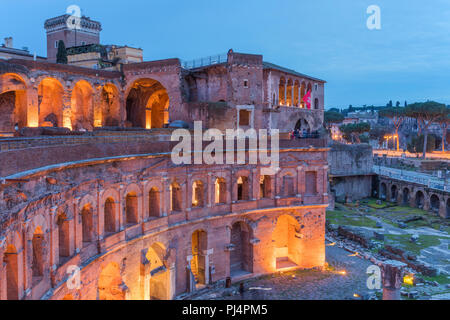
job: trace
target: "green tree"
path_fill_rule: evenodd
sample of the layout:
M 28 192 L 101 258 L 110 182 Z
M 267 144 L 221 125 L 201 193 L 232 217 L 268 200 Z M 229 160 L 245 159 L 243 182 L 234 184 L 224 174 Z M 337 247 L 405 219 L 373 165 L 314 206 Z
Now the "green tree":
M 383 109 L 379 111 L 379 115 L 391 119 L 394 125 L 395 133 L 397 137 L 397 141 L 396 148 L 398 152 L 399 150 L 399 140 L 400 138 L 398 134 L 399 129 L 404 119 L 405 115 L 405 108 L 399 107 L 389 107 Z
M 447 131 L 448 126 L 449 128 L 450 122 L 450 106 L 446 106 L 445 110 L 441 116 L 437 119 L 438 124 L 439 123 L 442 130 L 442 151 L 445 152 L 446 139 Z
M 324 121 L 326 125 L 330 124 L 331 123 L 340 123 L 344 120 L 344 116 L 339 112 L 331 111 L 325 111 L 324 114 Z
M 59 40 L 58 45 L 58 49 L 57 53 L 56 62 L 62 64 L 66 64 L 68 63 L 67 52 L 64 42 L 61 40 Z
M 355 124 L 348 124 L 340 126 L 339 128 L 343 135 L 343 138 L 349 142 L 355 143 L 354 142 L 361 143 L 360 136 L 362 134 L 370 131 L 370 124 L 368 123 L 357 123 Z
M 428 136 L 428 129 L 431 124 L 438 121 L 447 111 L 446 105 L 433 101 L 428 101 L 423 103 L 416 103 L 408 105 L 405 111 L 406 116 L 411 117 L 417 119 L 419 127 L 424 136 L 423 154 L 422 156 L 425 160 L 426 156 Z

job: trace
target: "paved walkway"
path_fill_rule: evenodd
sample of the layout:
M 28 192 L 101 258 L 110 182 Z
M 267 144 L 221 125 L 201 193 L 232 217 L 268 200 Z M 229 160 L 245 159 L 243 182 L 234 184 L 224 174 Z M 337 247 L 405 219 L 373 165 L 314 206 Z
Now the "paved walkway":
M 250 300 L 260 299 L 265 300 L 337 300 L 352 299 L 355 293 L 361 295 L 370 293 L 366 286 L 367 276 L 366 272 L 367 268 L 372 263 L 359 257 L 351 256 L 351 253 L 341 248 L 334 246 L 326 246 L 326 258 L 328 263 L 336 268 L 336 271 L 318 271 L 314 270 L 294 271 L 249 280 L 245 282 L 246 292 L 242 295 L 238 294 L 226 297 L 223 299 Z M 346 270 L 346 275 L 341 275 L 338 271 Z M 248 289 L 256 288 L 252 290 Z

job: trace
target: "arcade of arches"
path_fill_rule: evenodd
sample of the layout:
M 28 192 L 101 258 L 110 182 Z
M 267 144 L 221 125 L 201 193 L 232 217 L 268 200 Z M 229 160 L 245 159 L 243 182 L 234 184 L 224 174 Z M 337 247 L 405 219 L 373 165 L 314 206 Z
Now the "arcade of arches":
M 167 91 L 160 82 L 152 79 L 138 79 L 132 85 L 126 99 L 126 126 L 131 127 L 137 127 L 149 129 L 154 128 L 162 128 L 168 121 L 169 97 Z
M 447 192 L 429 189 L 419 186 L 401 183 L 402 182 L 391 182 L 388 180 L 382 179 L 379 184 L 379 199 L 397 203 L 400 205 L 407 205 L 429 211 L 431 211 L 443 218 L 450 218 L 450 197 Z
M 0 299 L 39 299 L 44 296 L 54 299 L 171 299 L 180 294 L 230 276 L 236 280 L 240 277 L 273 272 L 290 268 L 307 268 L 323 266 L 325 254 L 324 248 L 325 210 L 328 200 L 323 195 L 325 185 L 318 183 L 316 195 L 306 195 L 303 180 L 306 172 L 300 171 L 298 180 L 296 171 L 288 170 L 295 179 L 284 179 L 286 169 L 281 176 L 261 176 L 258 171 L 223 172 L 223 167 L 188 173 L 186 167 L 161 169 L 166 178 L 145 169 L 162 161 L 157 158 L 129 159 L 125 157 L 115 166 L 131 177 L 140 177 L 134 181 L 115 180 L 115 175 L 106 174 L 110 168 L 107 161 L 34 174 L 30 182 L 41 188 L 48 183 L 41 177 L 51 175 L 57 182 L 70 175 L 75 187 L 63 183 L 55 186 L 55 197 L 32 201 L 16 218 L 20 220 L 27 216 L 26 223 L 12 224 L 4 230 L 5 240 L 0 243 L 0 253 L 3 263 L 0 267 Z M 66 286 L 68 268 L 73 265 L 81 267 L 80 276 L 83 284 L 78 290 Z M 83 184 L 84 178 L 101 175 L 100 181 L 92 180 Z M 4 192 L 9 194 L 16 186 L 6 186 Z M 324 176 L 327 170 L 321 167 L 317 177 Z M 282 185 L 285 180 L 287 188 L 275 188 L 275 183 Z M 81 168 L 86 173 L 82 176 L 77 174 Z
M 169 121 L 169 94 L 162 84 L 156 80 L 147 78 L 134 81 L 127 91 L 126 99 L 116 83 L 108 82 L 100 83 L 83 79 L 76 81 L 66 81 L 50 76 L 31 80 L 14 72 L 0 75 L 0 113 L 4 115 L 0 121 L 0 134 L 13 133 L 18 129 L 25 127 L 64 127 L 76 131 L 91 131 L 96 127 L 113 127 L 120 126 L 150 129 L 155 128 L 163 128 Z

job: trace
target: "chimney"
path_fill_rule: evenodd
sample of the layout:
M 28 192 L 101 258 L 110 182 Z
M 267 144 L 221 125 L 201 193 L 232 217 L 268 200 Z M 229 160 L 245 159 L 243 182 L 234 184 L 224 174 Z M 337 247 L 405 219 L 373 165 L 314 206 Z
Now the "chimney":
M 4 39 L 4 46 L 7 48 L 13 48 L 13 39 L 12 37 L 8 37 Z

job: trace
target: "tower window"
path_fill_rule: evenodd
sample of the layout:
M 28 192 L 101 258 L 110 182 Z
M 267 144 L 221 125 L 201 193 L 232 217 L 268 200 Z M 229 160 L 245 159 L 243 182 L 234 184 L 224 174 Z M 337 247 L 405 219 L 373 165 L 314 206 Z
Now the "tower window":
M 244 81 L 244 88 L 248 88 L 248 81 L 246 78 Z
M 58 42 L 60 41 L 56 40 L 55 43 L 55 48 L 58 48 Z

